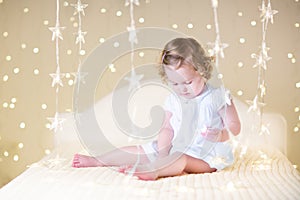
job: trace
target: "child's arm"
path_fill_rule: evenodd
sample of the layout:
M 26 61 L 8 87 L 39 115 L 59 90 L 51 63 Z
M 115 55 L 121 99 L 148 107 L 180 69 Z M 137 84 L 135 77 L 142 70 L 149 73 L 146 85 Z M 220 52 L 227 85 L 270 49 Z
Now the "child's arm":
M 171 147 L 172 145 L 172 141 L 174 134 L 173 129 L 170 124 L 170 119 L 172 115 L 173 114 L 167 111 L 165 113 L 165 119 L 162 127 L 159 133 L 157 142 L 158 150 L 158 157 L 160 158 L 164 157 L 168 155 Z
M 219 112 L 219 113 L 222 117 L 223 122 L 225 126 L 226 127 L 227 127 L 232 134 L 236 136 L 237 135 L 240 133 L 241 127 L 240 121 L 234 104 L 232 100 L 231 101 L 231 105 L 227 105 L 227 106 L 222 108 Z M 223 128 L 221 136 L 219 141 L 221 142 L 225 141 L 229 139 L 229 134 L 227 130 Z

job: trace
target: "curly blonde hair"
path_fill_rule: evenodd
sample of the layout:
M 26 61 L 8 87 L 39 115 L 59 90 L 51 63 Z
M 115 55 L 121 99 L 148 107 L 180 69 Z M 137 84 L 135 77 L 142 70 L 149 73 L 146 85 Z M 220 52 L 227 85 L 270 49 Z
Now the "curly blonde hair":
M 191 64 L 195 70 L 199 72 L 201 76 L 207 80 L 211 78 L 211 75 L 213 67 L 214 58 L 206 55 L 206 51 L 204 49 L 195 39 L 191 38 L 177 38 L 172 40 L 165 45 L 164 49 L 161 54 L 159 69 L 159 73 L 163 81 L 166 83 L 167 79 L 164 67 L 166 65 L 170 65 L 175 66 L 176 69 L 180 67 L 183 64 Z

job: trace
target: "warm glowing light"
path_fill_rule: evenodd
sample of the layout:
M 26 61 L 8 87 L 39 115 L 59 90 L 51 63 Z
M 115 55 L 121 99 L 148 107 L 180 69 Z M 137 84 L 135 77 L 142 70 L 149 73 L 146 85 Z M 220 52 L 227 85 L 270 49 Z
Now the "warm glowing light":
M 242 96 L 243 95 L 243 91 L 242 90 L 238 90 L 237 93 L 238 96 Z
M 300 24 L 299 23 L 295 23 L 295 27 L 298 28 L 300 27 Z
M 257 22 L 256 24 L 256 21 L 252 20 L 251 22 L 251 26 L 256 26 Z
M 52 152 L 48 149 L 44 149 L 46 150 L 44 151 L 46 155 L 48 155 Z
M 208 30 L 212 29 L 212 25 L 211 24 L 207 24 L 206 27 Z
M 66 78 L 70 78 L 71 76 L 71 74 L 70 73 L 66 73 L 65 76 Z
M 186 26 L 190 29 L 194 28 L 193 27 L 193 24 L 191 23 L 190 23 Z
M 299 127 L 295 126 L 297 127 L 294 127 L 294 132 L 296 132 L 294 133 L 299 132 Z
M 76 22 L 74 22 L 73 25 L 74 28 L 77 28 L 78 27 L 78 23 Z
M 294 65 L 296 63 L 296 59 L 294 58 L 292 58 L 291 61 Z
M 4 108 L 7 108 L 9 104 L 6 102 L 4 102 L 3 105 Z
M 75 83 L 74 82 L 71 78 L 68 82 L 68 85 L 71 86 Z
M 217 79 L 222 79 L 223 78 L 223 74 L 219 73 L 217 77 L 219 78 Z
M 246 38 L 240 38 L 239 40 L 241 44 L 244 44 L 246 40 L 244 39 Z
M 116 48 L 120 46 L 119 42 L 116 42 L 112 45 Z
M 13 156 L 13 159 L 16 163 L 19 159 L 19 156 L 17 154 Z
M 49 25 L 49 21 L 48 20 L 44 20 L 43 23 L 45 25 Z
M 178 25 L 177 24 L 173 24 L 172 27 L 172 28 L 177 29 L 178 27 Z
M 21 129 L 24 129 L 26 126 L 27 125 L 23 122 L 21 122 L 19 126 Z
M 12 99 L 11 97 L 11 102 L 14 103 L 18 102 L 17 101 L 17 100 L 14 96 Z
M 3 154 L 6 158 L 7 157 L 9 156 L 9 153 L 6 151 L 4 151 Z
M 142 57 L 144 57 L 144 52 L 139 52 L 139 56 Z
M 104 38 L 100 38 L 99 41 L 100 43 L 104 43 L 105 39 Z
M 52 128 L 51 127 L 51 124 L 50 123 L 46 123 L 45 127 L 48 129 Z
M 243 67 L 244 66 L 243 62 L 238 62 L 238 67 Z
M 292 53 L 288 53 L 288 57 L 289 59 L 293 58 L 293 54 Z
M 6 37 L 8 37 L 8 32 L 3 32 L 3 36 Z
M 138 21 L 140 22 L 138 23 L 144 23 L 145 21 L 143 17 L 142 17 L 141 18 L 140 17 Z
M 9 61 L 13 60 L 12 59 L 12 57 L 8 55 L 7 57 L 6 55 L 6 60 Z
M 15 104 L 12 103 L 8 106 L 12 109 L 14 109 L 15 108 Z
M 72 50 L 68 49 L 67 51 L 67 55 L 71 55 L 72 54 Z
M 24 43 L 22 43 L 21 46 L 22 49 L 25 49 L 26 48 L 26 44 Z
M 242 12 L 238 12 L 238 16 L 241 16 L 239 17 L 243 16 L 243 13 Z
M 29 8 L 24 8 L 23 12 L 24 10 L 24 13 L 28 13 L 29 12 Z
M 73 17 L 70 17 L 70 21 L 73 22 L 75 21 L 75 17 L 71 16 Z
M 3 78 L 4 83 L 5 82 L 8 81 L 9 78 L 8 75 L 4 75 Z
M 100 11 L 102 13 L 106 13 L 107 10 L 105 8 L 101 8 Z
M 17 74 L 20 72 L 20 69 L 16 67 L 16 69 L 15 67 L 13 71 L 16 75 Z
M 38 75 L 39 74 L 39 70 L 38 69 L 34 69 L 34 71 L 33 71 L 35 75 Z
M 63 5 L 66 7 L 70 4 L 66 1 L 65 0 Z
M 19 149 L 21 149 L 25 146 L 24 145 L 23 143 L 19 143 L 18 145 Z
M 79 54 L 83 56 L 84 55 L 86 54 L 86 51 L 84 50 L 80 50 Z
M 295 112 L 299 112 L 300 111 L 300 107 L 295 107 L 294 110 Z
M 296 84 L 296 88 L 300 88 L 300 82 L 297 82 Z
M 32 50 L 34 51 L 32 52 L 36 54 L 39 53 L 39 48 L 35 48 Z
M 41 107 L 43 110 L 47 109 L 47 104 L 42 104 Z
M 122 12 L 121 11 L 117 11 L 116 14 L 116 16 L 120 17 L 122 14 Z

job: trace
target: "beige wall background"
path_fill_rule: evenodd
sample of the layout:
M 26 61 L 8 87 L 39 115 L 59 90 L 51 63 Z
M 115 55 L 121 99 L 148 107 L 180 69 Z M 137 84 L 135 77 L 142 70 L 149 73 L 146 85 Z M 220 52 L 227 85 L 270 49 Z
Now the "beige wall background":
M 55 26 L 56 0 L 0 0 L 0 130 L 0 186 L 8 182 L 26 169 L 27 166 L 39 160 L 53 149 L 53 132 L 48 129 L 49 123 L 46 117 L 53 117 L 56 109 L 55 98 L 55 88 L 51 87 L 52 80 L 49 75 L 56 71 L 55 58 L 55 43 L 51 41 L 52 34 L 48 27 Z M 280 113 L 286 118 L 288 127 L 287 144 L 287 156 L 293 164 L 300 166 L 300 111 L 300 88 L 295 85 L 300 82 L 300 0 L 272 0 L 272 7 L 280 12 L 274 16 L 274 24 L 269 24 L 267 32 L 267 44 L 270 48 L 269 55 L 273 58 L 268 63 L 265 80 L 267 85 L 266 106 L 264 111 Z M 225 59 L 221 60 L 220 69 L 224 77 L 225 86 L 236 96 L 244 101 L 253 99 L 256 93 L 257 81 L 257 68 L 253 68 L 255 60 L 251 58 L 251 53 L 258 53 L 262 38 L 261 26 L 258 7 L 262 2 L 258 0 L 251 1 L 243 0 L 228 0 L 219 2 L 219 23 L 222 41 L 230 45 L 225 51 Z M 140 0 L 140 5 L 134 7 L 134 15 L 137 27 L 160 27 L 172 29 L 181 32 L 197 39 L 204 45 L 215 40 L 213 14 L 209 0 Z M 99 1 L 83 0 L 88 6 L 82 19 L 82 30 L 87 32 L 83 48 L 86 54 L 79 56 L 83 59 L 104 40 L 116 34 L 126 31 L 126 27 L 130 25 L 129 7 L 124 7 L 125 1 L 117 0 L 105 0 Z M 74 8 L 69 4 L 76 4 L 76 0 L 64 1 L 60 0 L 60 18 L 61 26 L 67 27 L 63 32 L 63 39 L 60 43 L 60 61 L 61 71 L 68 74 L 63 80 L 64 85 L 59 92 L 59 112 L 72 112 L 72 102 L 74 86 L 74 77 L 69 73 L 77 71 L 79 57 L 77 51 L 78 47 L 75 43 L 78 22 L 77 15 L 73 16 Z M 115 73 L 108 69 L 99 86 L 98 99 L 113 89 L 111 80 L 116 80 L 129 70 L 128 65 L 120 61 L 115 64 Z M 158 52 L 150 52 L 144 51 L 144 57 L 137 53 L 134 59 L 137 65 L 158 60 Z M 188 28 L 189 23 L 193 24 L 193 28 Z M 241 43 L 240 38 L 244 38 L 245 42 Z M 174 28 L 175 23 L 178 27 Z

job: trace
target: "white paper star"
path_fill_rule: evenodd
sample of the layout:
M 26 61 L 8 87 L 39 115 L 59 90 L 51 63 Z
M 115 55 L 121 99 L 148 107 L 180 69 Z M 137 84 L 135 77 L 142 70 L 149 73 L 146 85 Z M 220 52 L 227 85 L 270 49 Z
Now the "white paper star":
M 53 87 L 57 84 L 63 87 L 62 79 L 65 75 L 64 73 L 60 73 L 60 69 L 61 68 L 57 67 L 56 73 L 53 73 L 49 74 L 52 78 L 53 79 L 52 82 L 52 87 Z
M 262 97 L 266 95 L 266 88 L 264 83 L 263 83 L 259 85 L 260 91 L 260 96 Z
M 134 69 L 132 69 L 131 71 L 131 75 L 132 76 L 123 78 L 128 81 L 129 81 L 129 86 L 128 91 L 132 91 L 134 88 L 139 87 L 140 83 L 139 83 L 141 79 L 142 79 L 144 75 L 143 74 L 139 75 L 136 74 Z
M 71 7 L 72 5 L 75 9 L 73 16 L 74 15 L 82 13 L 85 17 L 84 9 L 89 5 L 87 4 L 83 4 L 82 5 L 81 0 L 78 0 L 77 3 L 78 4 L 71 4 Z
M 62 126 L 63 122 L 67 119 L 61 118 L 60 118 L 58 113 L 56 111 L 54 118 L 47 118 L 51 123 L 50 128 L 48 129 L 53 130 L 54 130 L 55 134 L 59 128 L 60 131 L 61 129 L 62 131 Z
M 133 24 L 129 27 L 127 27 L 127 29 L 129 33 L 129 42 L 137 44 L 138 43 L 136 29 L 134 25 Z
M 139 0 L 126 0 L 125 2 L 125 6 L 127 6 L 131 4 L 134 4 L 138 6 L 140 5 Z
M 71 73 L 75 78 L 74 83 L 81 83 L 85 84 L 85 77 L 89 74 L 87 72 L 83 72 L 79 71 L 77 72 Z
M 259 67 L 258 66 L 263 68 L 263 69 L 267 70 L 267 62 L 272 59 L 272 58 L 268 56 L 268 50 L 271 48 L 266 47 L 266 44 L 264 43 L 262 43 L 262 46 L 260 48 L 261 50 L 258 55 L 256 54 L 252 54 L 251 57 L 255 59 L 256 59 L 256 61 L 254 65 L 253 64 L 253 68 Z
M 65 29 L 65 27 L 60 27 L 58 22 L 55 27 L 49 27 L 49 30 L 52 31 L 52 41 L 56 40 L 56 38 L 58 38 L 62 40 L 63 40 L 63 38 L 61 32 L 61 31 Z
M 85 41 L 84 36 L 88 33 L 86 32 L 82 32 L 82 30 L 78 30 L 78 32 L 74 34 L 77 35 L 76 40 L 76 44 L 81 43 L 79 44 L 84 43 L 85 43 Z
M 258 115 L 262 114 L 260 112 L 260 108 L 266 105 L 267 104 L 258 101 L 258 96 L 256 95 L 253 100 L 253 101 L 248 100 L 246 101 L 250 106 L 248 110 L 248 112 L 253 111 L 253 112 L 257 112 Z
M 264 1 L 262 1 L 262 6 L 258 9 L 261 11 L 261 15 L 259 16 L 263 19 L 260 21 L 268 23 L 269 19 L 273 25 L 274 20 L 273 22 L 273 16 L 279 12 L 276 10 L 272 10 L 271 6 L 271 2 L 269 0 L 268 5 L 266 8 Z
M 229 45 L 225 43 L 221 43 L 219 39 L 215 39 L 217 40 L 213 43 L 208 43 L 208 47 L 209 46 L 211 47 L 213 51 L 212 50 L 212 55 L 210 56 L 215 56 L 220 55 L 223 59 L 225 56 L 224 57 L 224 52 L 223 50 L 229 46 Z
M 270 131 L 269 128 L 270 124 L 268 123 L 269 124 L 264 125 L 266 124 L 262 124 L 259 131 L 259 135 L 270 135 Z

